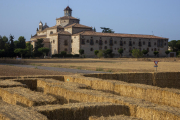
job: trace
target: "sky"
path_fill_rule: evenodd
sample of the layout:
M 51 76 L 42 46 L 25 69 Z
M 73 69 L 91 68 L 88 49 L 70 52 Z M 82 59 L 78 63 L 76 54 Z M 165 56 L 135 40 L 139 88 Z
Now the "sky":
M 44 25 L 46 22 L 49 27 L 56 25 L 56 18 L 64 16 L 64 9 L 69 5 L 72 10 L 72 16 L 76 18 L 80 18 L 80 24 L 87 25 L 85 26 L 95 27 L 97 32 L 102 32 L 102 29 L 99 27 L 105 27 L 110 28 L 117 33 L 138 34 L 142 34 L 153 35 L 162 37 L 169 38 L 169 41 L 174 40 L 180 40 L 180 0 L 0 0 L 0 35 L 9 37 L 10 34 L 14 36 L 16 41 L 21 35 L 25 37 L 28 42 L 32 35 L 36 34 L 36 29 L 40 26 L 38 26 L 40 21 L 42 21 Z

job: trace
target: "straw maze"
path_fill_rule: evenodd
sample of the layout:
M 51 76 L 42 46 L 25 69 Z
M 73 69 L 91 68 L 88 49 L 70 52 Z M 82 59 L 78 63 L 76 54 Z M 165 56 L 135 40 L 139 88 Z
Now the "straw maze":
M 17 119 L 18 120 L 35 120 L 83 120 L 110 120 L 108 119 L 116 120 L 120 119 L 125 120 L 180 120 L 180 75 L 177 71 L 177 73 L 134 73 L 112 74 L 88 74 L 76 75 L 54 76 L 35 76 L 13 77 L 0 77 L 0 108 L 0 119 L 5 120 Z

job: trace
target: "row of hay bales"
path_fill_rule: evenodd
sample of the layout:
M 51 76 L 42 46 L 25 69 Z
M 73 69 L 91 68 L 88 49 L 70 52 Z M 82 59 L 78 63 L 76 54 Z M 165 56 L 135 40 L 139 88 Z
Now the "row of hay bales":
M 166 105 L 180 108 L 180 90 L 176 89 L 161 88 L 154 86 L 140 84 L 136 84 L 119 81 L 113 80 L 104 80 L 96 78 L 86 77 L 81 76 L 77 75 L 71 75 L 69 76 L 65 76 L 64 78 L 65 82 L 75 82 L 82 84 L 85 84 L 89 86 L 93 89 L 107 91 L 111 91 L 109 92 L 115 93 L 119 95 L 124 96 L 141 99 L 155 103 L 163 105 Z M 68 78 L 68 81 L 67 80 Z
M 74 104 L 56 105 L 51 105 L 41 106 L 33 107 L 32 109 L 48 117 L 48 119 L 53 120 L 89 120 L 87 119 L 91 116 L 99 116 L 99 117 L 103 115 L 103 116 L 107 116 L 111 115 L 112 116 L 117 115 L 121 115 L 125 114 L 124 108 L 127 106 L 125 106 L 120 104 L 106 103 L 72 103 Z
M 68 101 L 73 100 L 71 101 L 86 102 L 99 102 L 97 103 L 107 102 L 121 104 L 126 106 L 123 110 L 125 115 L 129 116 L 133 116 L 138 118 L 142 118 L 146 120 L 149 120 L 149 118 L 161 119 L 172 118 L 172 120 L 180 120 L 180 112 L 176 112 L 180 109 L 177 108 L 165 106 L 162 107 L 156 104 L 139 99 L 127 97 L 116 95 L 109 93 L 107 93 L 100 91 L 88 89 L 82 89 L 81 87 L 77 87 L 72 85 L 71 87 L 67 85 L 65 84 L 67 83 L 61 84 L 56 84 L 58 83 L 53 84 L 53 83 L 48 84 L 48 80 L 46 83 L 46 84 L 43 89 L 44 89 L 44 93 L 47 94 L 53 95 L 57 97 L 62 97 L 68 100 Z M 71 81 L 69 76 L 68 78 L 69 80 L 67 81 Z
M 160 72 L 156 73 L 121 73 L 115 74 L 117 73 L 113 74 L 87 74 L 83 76 L 89 77 L 93 77 L 97 78 L 106 79 L 122 81 L 130 83 L 136 83 L 150 85 L 161 87 L 175 88 L 180 89 L 180 73 L 178 72 Z
M 4 101 L 10 104 L 16 105 L 20 105 L 25 107 L 29 107 L 42 105 L 51 104 L 57 104 L 58 102 L 58 101 L 55 97 L 47 95 L 43 95 L 43 94 L 39 92 L 31 91 L 30 89 L 21 87 L 11 87 L 9 88 L 0 88 L 0 96 L 2 99 Z

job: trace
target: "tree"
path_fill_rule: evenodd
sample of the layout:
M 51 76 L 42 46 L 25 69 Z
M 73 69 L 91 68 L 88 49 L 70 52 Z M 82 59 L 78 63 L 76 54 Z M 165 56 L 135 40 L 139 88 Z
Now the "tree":
M 14 53 L 15 45 L 14 47 L 14 43 L 13 39 L 14 41 L 14 36 L 10 35 L 9 40 L 10 40 L 9 53 L 9 57 L 11 57 L 15 56 Z
M 66 51 L 62 51 L 61 54 L 63 57 L 63 59 L 66 55 L 67 54 Z
M 148 52 L 148 50 L 143 50 L 142 52 L 145 56 Z
M 26 49 L 18 48 L 14 50 L 14 53 L 21 54 L 21 59 L 22 57 L 22 55 L 26 53 L 27 50 Z
M 50 50 L 49 48 L 41 47 L 42 48 L 38 48 L 38 51 L 44 54 L 44 56 L 46 56 Z
M 102 58 L 103 56 L 103 50 L 99 50 L 97 56 L 98 58 Z
M 97 57 L 97 54 L 100 52 L 97 50 L 95 50 L 94 53 Z
M 27 51 L 26 53 L 26 57 L 31 57 L 32 55 L 33 45 L 30 44 L 32 43 L 26 43 L 26 47 Z
M 176 45 L 177 41 L 175 40 L 171 40 L 173 41 L 168 42 L 168 46 L 172 49 L 173 52 L 175 52 L 177 48 L 176 49 L 177 46 Z
M 5 36 L 3 36 L 3 40 L 6 44 L 8 42 L 8 38 Z
M 80 55 L 84 54 L 84 50 L 82 49 L 80 49 L 79 52 Z
M 34 51 L 34 55 L 37 56 L 41 56 L 42 54 L 42 52 L 40 52 L 37 50 L 45 45 L 41 43 L 43 43 L 43 39 L 37 39 L 36 45 Z
M 112 50 L 110 49 L 106 49 L 108 50 L 104 50 L 104 57 L 107 58 L 107 57 L 112 58 L 113 57 Z
M 119 49 L 118 52 L 122 58 L 123 49 Z
M 167 50 L 166 52 L 165 50 L 166 55 L 169 56 L 167 55 L 171 52 Z
M 5 52 L 4 49 L 0 49 L 0 57 L 3 57 L 3 53 Z
M 159 52 L 158 51 L 154 51 L 154 55 L 156 56 Z
M 94 27 L 93 31 L 96 32 L 96 28 Z
M 20 36 L 17 41 L 14 41 L 15 47 L 16 48 L 20 48 L 25 49 L 26 48 L 26 44 L 25 40 L 27 40 L 22 36 Z
M 132 56 L 136 58 L 139 58 L 143 56 L 143 53 L 138 49 L 133 49 L 132 52 Z
M 100 27 L 102 30 L 103 28 L 102 33 L 114 33 L 114 31 L 112 31 L 112 29 L 104 27 Z

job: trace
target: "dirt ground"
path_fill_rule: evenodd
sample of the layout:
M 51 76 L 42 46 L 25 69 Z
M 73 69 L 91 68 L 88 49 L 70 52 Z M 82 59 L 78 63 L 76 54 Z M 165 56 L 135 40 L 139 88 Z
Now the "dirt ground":
M 24 59 L 19 61 L 15 60 L 6 60 L 6 63 L 13 63 L 11 62 L 18 64 L 28 64 L 36 66 L 46 66 L 51 67 L 70 68 L 74 69 L 91 70 L 97 71 L 112 72 L 120 73 L 125 72 L 155 72 L 156 70 L 156 68 L 154 66 L 154 60 L 155 60 L 159 61 L 158 65 L 157 72 L 179 72 L 180 70 L 180 58 L 142 58 L 138 59 L 128 58 L 116 58 L 108 59 L 88 58 L 83 58 L 75 59 L 71 58 L 67 59 L 59 58 L 61 59 Z M 1 62 L 3 60 L 0 60 L 0 64 Z M 46 73 L 50 74 L 47 72 L 45 72 L 46 75 Z
M 54 59 L 50 60 L 43 60 L 40 62 L 38 62 L 38 60 L 29 61 L 29 64 L 34 65 L 40 66 L 59 67 L 69 68 L 76 69 L 92 70 L 96 71 L 115 72 L 155 72 L 156 70 L 156 68 L 154 66 L 154 62 L 153 60 L 149 61 L 144 61 L 140 60 L 138 61 L 130 59 Z M 157 60 L 159 61 L 157 71 L 160 72 L 176 72 L 180 71 L 180 61 L 168 60 Z
M 25 68 L 13 66 L 7 65 L 0 65 L 0 76 L 19 76 L 34 75 L 69 75 L 74 73 L 59 72 L 55 71 L 53 71 L 44 70 L 33 68 Z

